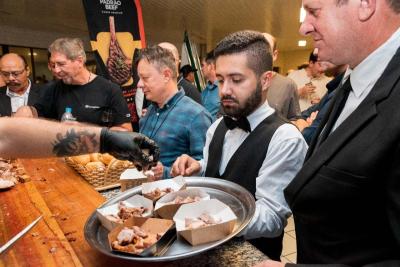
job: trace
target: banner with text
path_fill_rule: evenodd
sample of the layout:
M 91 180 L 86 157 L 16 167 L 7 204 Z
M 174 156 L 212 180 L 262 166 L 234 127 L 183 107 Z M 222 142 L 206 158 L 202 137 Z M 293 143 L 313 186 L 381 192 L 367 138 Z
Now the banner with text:
M 132 72 L 133 60 L 135 49 L 140 49 L 146 46 L 141 6 L 140 0 L 83 0 L 90 38 L 91 46 L 95 54 L 97 65 L 97 73 L 102 75 L 121 86 L 124 95 L 128 103 L 128 106 L 131 111 L 133 124 L 138 121 L 138 117 L 136 113 L 135 100 L 136 86 L 137 82 L 132 77 Z

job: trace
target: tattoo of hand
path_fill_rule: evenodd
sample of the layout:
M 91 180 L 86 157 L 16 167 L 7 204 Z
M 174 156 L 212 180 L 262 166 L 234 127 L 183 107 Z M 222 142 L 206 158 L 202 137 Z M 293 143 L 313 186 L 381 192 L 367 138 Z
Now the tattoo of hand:
M 61 132 L 56 135 L 56 140 L 52 143 L 53 147 L 53 154 L 60 157 L 65 156 L 84 154 L 90 153 L 95 151 L 98 146 L 98 142 L 96 140 L 96 134 L 87 132 L 86 130 L 79 131 L 75 131 L 75 129 L 71 129 L 63 136 Z

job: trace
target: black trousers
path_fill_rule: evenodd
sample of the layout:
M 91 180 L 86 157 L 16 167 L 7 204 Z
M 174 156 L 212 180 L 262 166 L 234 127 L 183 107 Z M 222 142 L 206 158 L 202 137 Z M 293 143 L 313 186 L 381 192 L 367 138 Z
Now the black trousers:
M 282 245 L 284 233 L 283 232 L 280 236 L 273 238 L 260 238 L 248 240 L 249 242 L 266 255 L 272 260 L 280 261 L 280 257 L 282 252 Z

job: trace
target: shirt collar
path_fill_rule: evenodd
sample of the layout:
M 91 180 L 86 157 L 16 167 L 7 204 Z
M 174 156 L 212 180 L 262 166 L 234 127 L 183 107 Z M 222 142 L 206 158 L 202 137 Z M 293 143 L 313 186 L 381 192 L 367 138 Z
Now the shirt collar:
M 218 79 L 217 79 L 212 83 L 209 81 L 207 81 L 207 86 L 209 90 L 213 90 L 217 88 L 218 88 Z
M 13 92 L 14 91 L 9 90 L 8 86 L 5 94 L 11 98 L 12 97 L 27 97 L 29 94 L 31 86 L 31 82 L 28 78 L 28 86 L 25 92 L 21 95 L 18 94 Z
M 373 87 L 376 82 L 382 74 L 399 47 L 400 43 L 400 27 L 385 43 L 378 48 L 366 58 L 357 66 L 352 70 L 350 78 L 353 91 L 356 97 L 360 97 L 360 96 L 364 91 Z
M 250 124 L 252 132 L 265 118 L 266 118 L 275 112 L 275 110 L 271 107 L 268 104 L 266 100 L 261 106 L 257 108 L 254 112 L 247 116 L 247 118 Z
M 161 111 L 166 110 L 178 102 L 185 94 L 183 90 L 183 89 L 179 90 L 178 91 L 178 92 L 168 100 L 166 102 L 162 108 L 159 108 L 158 105 L 155 105 L 157 110 Z

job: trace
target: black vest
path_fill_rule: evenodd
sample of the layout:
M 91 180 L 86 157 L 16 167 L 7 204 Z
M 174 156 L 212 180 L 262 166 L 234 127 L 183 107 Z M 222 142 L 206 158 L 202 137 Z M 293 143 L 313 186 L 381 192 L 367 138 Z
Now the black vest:
M 275 132 L 282 124 L 286 123 L 285 119 L 274 113 L 262 121 L 250 134 L 239 147 L 229 161 L 223 174 L 220 175 L 219 170 L 221 161 L 223 144 L 227 130 L 228 130 L 223 120 L 218 125 L 209 146 L 209 153 L 207 166 L 205 174 L 206 177 L 213 177 L 225 179 L 237 183 L 245 188 L 255 196 L 256 188 L 256 180 L 260 169 L 265 159 L 271 139 Z M 259 238 L 250 240 L 251 243 L 272 259 L 279 260 L 281 255 L 283 234 L 275 238 Z

